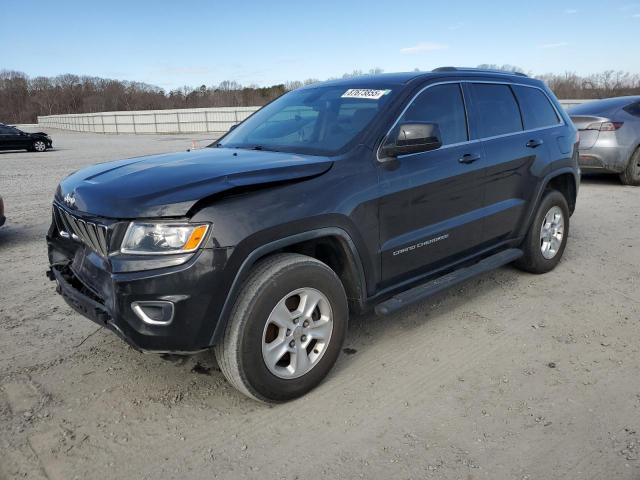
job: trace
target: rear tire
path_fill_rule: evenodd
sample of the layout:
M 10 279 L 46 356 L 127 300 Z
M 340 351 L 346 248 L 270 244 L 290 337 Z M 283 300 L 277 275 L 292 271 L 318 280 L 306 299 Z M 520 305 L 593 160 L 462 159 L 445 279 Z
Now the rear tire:
M 333 270 L 323 263 L 313 258 L 297 254 L 277 254 L 259 263 L 247 278 L 235 303 L 222 340 L 214 349 L 221 371 L 232 385 L 247 396 L 263 402 L 282 402 L 300 397 L 318 385 L 330 371 L 338 357 L 346 335 L 348 319 L 347 299 L 342 283 Z
M 544 195 L 539 205 L 528 233 L 523 242 L 522 247 L 524 255 L 514 263 L 517 268 L 536 274 L 546 273 L 556 267 L 562 256 L 566 245 L 569 232 L 569 211 L 566 199 L 563 194 L 556 190 L 548 190 Z
M 623 184 L 633 186 L 640 186 L 640 147 L 638 147 L 631 156 L 627 165 L 624 171 L 620 174 L 620 178 Z

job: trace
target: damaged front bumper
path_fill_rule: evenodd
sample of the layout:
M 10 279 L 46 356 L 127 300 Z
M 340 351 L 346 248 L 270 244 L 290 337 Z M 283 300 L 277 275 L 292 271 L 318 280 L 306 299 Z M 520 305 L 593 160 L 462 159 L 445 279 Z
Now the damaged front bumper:
M 210 313 L 210 304 L 217 300 L 214 290 L 218 276 L 226 261 L 226 249 L 207 248 L 199 250 L 184 264 L 151 270 L 114 273 L 109 270 L 109 261 L 85 246 L 61 237 L 48 237 L 50 268 L 46 276 L 56 282 L 57 291 L 72 309 L 101 326 L 108 328 L 138 350 L 161 353 L 193 353 L 209 347 L 217 321 Z

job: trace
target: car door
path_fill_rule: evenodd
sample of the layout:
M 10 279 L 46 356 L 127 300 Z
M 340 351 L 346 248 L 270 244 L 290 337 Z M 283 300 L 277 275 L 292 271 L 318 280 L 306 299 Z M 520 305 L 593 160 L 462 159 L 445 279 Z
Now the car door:
M 10 132 L 10 136 L 12 144 L 12 148 L 19 149 L 27 149 L 32 145 L 32 140 L 29 135 L 14 127 L 7 127 Z
M 506 83 L 472 82 L 465 86 L 471 98 L 471 119 L 473 135 L 482 141 L 485 191 L 483 210 L 482 242 L 484 247 L 496 246 L 513 238 L 524 219 L 528 203 L 531 199 L 537 183 L 535 175 L 536 168 L 548 162 L 547 139 L 543 131 L 532 129 L 525 129 L 519 104 L 512 85 Z
M 380 254 L 382 288 L 428 273 L 473 253 L 481 239 L 481 220 L 476 214 L 483 204 L 482 169 L 480 142 L 470 142 L 462 86 L 455 81 L 427 86 L 411 100 L 386 137 L 395 138 L 394 133 L 402 123 L 421 122 L 437 123 L 440 129 L 443 145 L 435 150 L 404 155 L 379 161 L 378 168 L 382 196 L 379 203 Z
M 4 125 L 0 125 L 0 149 L 14 149 L 19 148 L 18 145 L 19 136 L 15 133 L 13 128 Z
M 32 138 L 26 133 L 14 127 L 12 127 L 15 137 L 15 144 L 16 148 L 27 149 L 31 147 L 33 142 Z

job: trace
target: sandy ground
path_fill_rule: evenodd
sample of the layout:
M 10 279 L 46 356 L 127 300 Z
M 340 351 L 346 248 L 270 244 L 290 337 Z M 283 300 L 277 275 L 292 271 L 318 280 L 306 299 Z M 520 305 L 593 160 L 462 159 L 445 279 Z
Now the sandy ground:
M 47 264 L 44 236 L 50 220 L 50 202 L 57 183 L 65 174 L 91 163 L 135 155 L 185 149 L 191 145 L 191 136 L 107 136 L 52 131 L 56 149 L 46 153 L 0 153 L 0 193 L 5 199 L 8 221 L 0 236 L 0 477 L 65 479 L 110 478 L 220 478 L 531 479 L 640 479 L 640 188 L 624 187 L 613 177 L 584 180 L 564 259 L 555 271 L 538 277 L 505 267 L 391 317 L 352 318 L 345 352 L 326 381 L 304 398 L 281 406 L 264 406 L 242 396 L 225 382 L 211 353 L 171 360 L 135 352 L 112 334 L 71 311 L 44 276 Z

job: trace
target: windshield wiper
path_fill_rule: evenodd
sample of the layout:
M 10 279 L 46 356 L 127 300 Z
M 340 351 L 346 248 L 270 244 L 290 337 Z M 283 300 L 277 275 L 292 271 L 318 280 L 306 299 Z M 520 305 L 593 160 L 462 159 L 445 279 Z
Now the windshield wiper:
M 265 151 L 278 152 L 280 151 L 269 147 L 266 147 L 262 145 L 253 145 L 231 146 L 226 146 L 221 143 L 216 143 L 215 145 L 211 145 L 220 148 L 230 148 L 248 150 Z
M 262 145 L 252 145 L 254 146 L 246 147 L 247 148 L 251 150 L 264 151 L 278 152 L 278 150 L 272 148 L 266 147 Z

